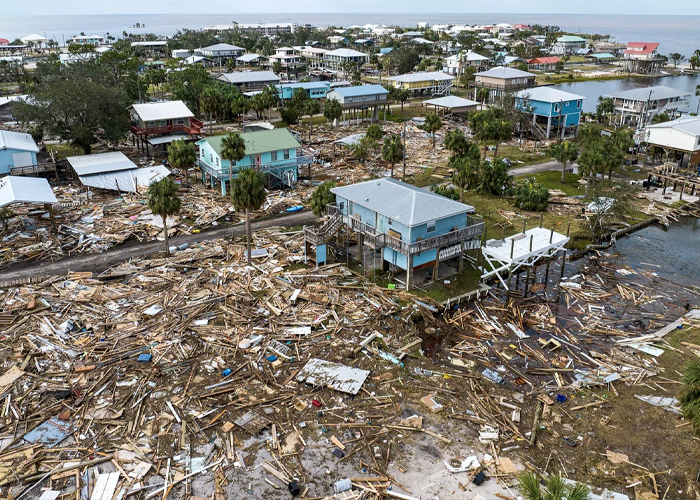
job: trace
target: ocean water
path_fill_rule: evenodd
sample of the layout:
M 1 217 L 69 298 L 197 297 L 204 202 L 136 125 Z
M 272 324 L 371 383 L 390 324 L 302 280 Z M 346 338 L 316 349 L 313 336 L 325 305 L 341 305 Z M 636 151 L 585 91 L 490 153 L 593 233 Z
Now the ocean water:
M 631 41 L 659 42 L 662 55 L 677 52 L 689 56 L 700 47 L 700 16 L 653 16 L 534 14 L 497 13 L 489 14 L 451 13 L 344 13 L 304 13 L 268 14 L 142 14 L 31 16 L 0 16 L 0 38 L 15 39 L 34 33 L 55 39 L 60 43 L 82 32 L 87 34 L 120 36 L 125 31 L 133 33 L 154 33 L 166 36 L 172 35 L 180 28 L 197 29 L 214 24 L 269 22 L 285 22 L 308 23 L 318 27 L 360 25 L 369 23 L 415 27 L 418 22 L 426 21 L 432 24 L 489 24 L 498 22 L 555 25 L 568 32 L 608 34 L 616 41 L 624 43 Z M 136 22 L 145 25 L 146 29 L 131 29 Z

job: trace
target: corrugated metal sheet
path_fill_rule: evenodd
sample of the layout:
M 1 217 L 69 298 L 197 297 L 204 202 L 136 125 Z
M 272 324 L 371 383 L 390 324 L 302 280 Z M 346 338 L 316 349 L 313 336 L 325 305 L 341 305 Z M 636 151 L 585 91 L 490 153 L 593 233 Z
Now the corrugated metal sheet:
M 14 149 L 23 151 L 38 152 L 39 150 L 35 142 L 30 134 L 0 130 L 0 150 L 5 149 Z
M 395 179 L 384 179 L 368 181 L 347 186 L 333 188 L 332 192 L 340 196 L 409 227 L 463 213 L 466 214 L 472 212 L 474 208 L 467 205 L 399 181 Z
M 370 372 L 367 370 L 363 370 L 336 363 L 331 362 L 316 358 L 312 358 L 307 363 L 297 376 L 297 380 L 303 381 L 315 386 L 329 386 L 339 391 L 351 394 L 357 394 Z
M 103 189 L 116 190 L 124 192 L 136 192 L 138 186 L 138 190 L 142 191 L 148 187 L 150 183 L 158 181 L 170 174 L 170 171 L 165 167 L 161 165 L 151 167 L 137 168 L 129 170 L 84 176 L 79 177 L 80 181 L 86 186 Z
M 194 117 L 194 115 L 188 108 L 183 101 L 167 101 L 163 102 L 136 104 L 132 106 L 141 119 L 146 122 L 151 121 L 163 120 L 190 117 Z
M 85 176 L 95 174 L 128 170 L 139 168 L 121 152 L 111 152 L 107 153 L 70 157 L 66 158 L 78 176 Z

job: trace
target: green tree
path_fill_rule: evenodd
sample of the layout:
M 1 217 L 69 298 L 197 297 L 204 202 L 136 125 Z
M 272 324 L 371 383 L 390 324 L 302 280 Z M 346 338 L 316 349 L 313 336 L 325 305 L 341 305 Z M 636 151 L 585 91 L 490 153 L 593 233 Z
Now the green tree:
M 272 85 L 267 85 L 269 86 L 265 87 L 260 95 L 265 107 L 268 111 L 268 121 L 272 120 L 271 119 L 271 110 L 274 106 L 278 104 L 279 100 L 279 94 L 276 88 Z
M 488 141 L 496 141 L 494 154 L 494 158 L 497 157 L 499 142 L 511 138 L 513 131 L 513 123 L 506 118 L 501 110 L 492 107 L 486 110 L 479 111 L 473 114 L 470 120 L 470 125 L 474 132 L 476 139 L 484 143 L 484 159 L 486 156 Z
M 519 476 L 519 484 L 521 492 L 524 494 L 526 500 L 587 500 L 590 492 L 586 486 L 579 483 L 574 486 L 570 486 L 559 476 L 552 475 L 546 479 L 544 488 L 541 487 L 538 477 L 533 472 L 525 472 Z
M 588 197 L 590 192 L 590 187 L 593 183 L 593 179 L 600 173 L 602 173 L 604 166 L 603 150 L 601 141 L 593 141 L 585 146 L 578 159 L 579 172 L 583 178 L 587 179 L 585 191 L 585 196 Z
M 682 54 L 678 53 L 670 53 L 668 57 L 674 64 L 674 68 L 676 68 L 678 64 L 685 61 L 687 59 Z
M 382 150 L 382 158 L 390 163 L 391 167 L 391 177 L 394 178 L 394 165 L 403 159 L 404 153 L 404 147 L 401 138 L 398 134 L 390 134 L 386 136 L 385 135 Z M 405 177 L 405 169 L 404 171 L 404 179 Z
M 614 168 L 623 164 L 625 160 L 625 155 L 630 148 L 634 147 L 635 143 L 633 137 L 633 131 L 628 128 L 621 128 L 616 130 L 610 135 L 602 138 L 605 145 L 604 153 L 606 166 L 608 171 L 608 180 L 612 180 L 612 173 Z
M 652 115 L 651 124 L 655 124 L 662 123 L 669 121 L 670 121 L 670 117 L 667 113 L 663 112 Z
M 169 240 L 167 222 L 167 217 L 179 213 L 182 202 L 178 194 L 179 187 L 168 176 L 149 185 L 148 192 L 147 206 L 153 214 L 157 214 L 162 217 L 165 242 L 166 254 L 169 255 Z
M 534 178 L 526 178 L 524 183 L 516 185 L 514 189 L 515 201 L 516 206 L 524 210 L 533 211 L 544 211 L 548 208 L 549 193 L 548 189 L 540 184 L 536 183 Z
M 330 181 L 326 181 L 317 187 L 313 192 L 310 203 L 312 212 L 319 217 L 320 217 L 326 214 L 327 206 L 336 202 L 336 198 L 335 194 L 331 192 L 331 189 L 335 187 L 337 183 Z
M 29 97 L 26 101 L 17 103 L 17 114 L 21 122 L 32 122 L 47 134 L 68 142 L 81 148 L 85 154 L 90 154 L 93 144 L 101 140 L 114 144 L 123 139 L 128 130 L 128 117 L 126 109 L 130 100 L 124 89 L 114 85 L 105 69 L 94 61 L 86 61 L 80 64 L 62 65 L 57 62 L 37 63 L 37 69 L 34 73 L 35 81 L 29 90 Z
M 509 191 L 511 183 L 511 177 L 508 172 L 508 167 L 505 161 L 493 158 L 493 161 L 482 161 L 479 170 L 479 181 L 478 190 L 483 193 L 502 196 Z
M 323 113 L 328 122 L 332 124 L 342 116 L 342 107 L 337 99 L 328 99 L 325 103 L 323 107 Z
M 480 154 L 477 147 L 477 156 L 475 160 L 473 157 L 461 156 L 454 157 L 454 161 L 451 160 L 451 164 L 454 170 L 452 181 L 459 189 L 459 201 L 463 203 L 463 194 L 465 189 L 473 189 L 477 187 L 479 180 L 480 173 L 479 169 L 480 165 Z
M 371 139 L 379 141 L 383 136 L 383 130 L 379 124 L 371 124 L 367 129 L 365 136 Z
M 246 147 L 245 142 L 239 133 L 235 132 L 229 132 L 226 137 L 223 138 L 221 144 L 221 158 L 229 161 L 229 186 L 233 186 L 233 176 L 234 164 L 243 159 L 246 154 Z M 230 194 L 233 196 L 233 189 Z
M 167 149 L 168 155 L 168 161 L 171 166 L 180 170 L 184 170 L 186 182 L 189 180 L 188 174 L 189 168 L 196 162 L 196 153 L 194 144 L 190 142 L 186 142 L 182 140 L 176 140 L 171 142 Z
M 476 95 L 476 100 L 481 103 L 483 104 L 488 102 L 490 95 L 490 90 L 485 87 L 481 87 L 477 90 Z
M 436 140 L 436 135 L 437 131 L 441 129 L 443 124 L 441 119 L 434 113 L 433 113 L 426 116 L 425 121 L 423 128 L 425 131 L 432 135 L 433 148 L 435 148 Z
M 310 123 L 309 142 L 313 133 L 313 116 L 321 112 L 321 106 L 319 100 L 309 98 L 304 104 L 303 108 L 304 114 L 309 115 Z
M 279 60 L 275 60 L 272 65 L 272 70 L 276 75 L 280 75 L 282 72 L 282 64 Z
M 566 164 L 574 161 L 578 158 L 579 152 L 578 148 L 575 144 L 568 141 L 562 141 L 561 143 L 555 144 L 550 147 L 550 152 L 555 159 L 562 164 L 562 169 L 561 182 L 565 183 Z
M 248 264 L 251 264 L 251 253 L 252 235 L 250 219 L 250 212 L 261 208 L 266 200 L 265 181 L 263 174 L 250 168 L 246 168 L 239 171 L 231 186 L 231 200 L 236 211 L 245 211 L 246 219 L 247 251 L 247 258 Z
M 600 96 L 598 100 L 598 104 L 596 107 L 596 120 L 600 123 L 607 117 L 609 123 L 614 112 L 615 108 L 613 99 Z
M 700 361 L 693 361 L 685 367 L 683 378 L 683 386 L 680 392 L 679 398 L 681 405 L 681 410 L 685 419 L 692 423 L 696 433 L 700 433 Z
M 404 107 L 404 103 L 408 100 L 410 96 L 410 92 L 406 89 L 391 86 L 389 89 L 389 96 L 396 101 L 401 103 L 401 110 L 403 113 Z

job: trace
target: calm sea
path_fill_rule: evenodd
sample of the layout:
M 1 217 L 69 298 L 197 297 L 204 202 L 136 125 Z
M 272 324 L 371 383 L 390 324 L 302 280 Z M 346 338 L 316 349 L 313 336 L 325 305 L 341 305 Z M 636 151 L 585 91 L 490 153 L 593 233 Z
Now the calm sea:
M 565 31 L 585 33 L 609 34 L 617 41 L 624 43 L 631 41 L 660 42 L 660 53 L 667 54 L 677 51 L 689 57 L 695 49 L 700 49 L 700 16 L 647 16 L 513 14 L 502 13 L 486 14 L 451 13 L 400 14 L 392 13 L 350 13 L 346 14 L 330 13 L 289 14 L 138 14 L 68 16 L 0 16 L 0 38 L 15 39 L 34 33 L 55 39 L 60 43 L 84 31 L 87 35 L 120 36 L 124 31 L 136 33 L 154 33 L 168 36 L 183 28 L 195 29 L 214 24 L 269 22 L 285 22 L 308 23 L 318 27 L 360 25 L 369 23 L 414 27 L 419 22 L 452 24 L 523 23 L 529 24 L 558 25 Z M 129 28 L 137 23 L 147 26 L 145 30 Z

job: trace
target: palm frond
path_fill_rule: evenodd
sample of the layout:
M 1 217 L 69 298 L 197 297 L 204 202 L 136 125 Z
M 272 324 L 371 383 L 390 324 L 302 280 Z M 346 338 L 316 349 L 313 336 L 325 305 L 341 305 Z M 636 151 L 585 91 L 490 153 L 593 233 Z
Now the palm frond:
M 526 500 L 542 500 L 539 478 L 532 472 L 525 472 L 519 475 L 519 487 L 521 491 L 525 496 Z
M 567 489 L 564 479 L 559 476 L 551 475 L 546 479 L 545 489 L 544 500 L 565 500 Z
M 588 500 L 590 491 L 588 487 L 582 484 L 578 483 L 570 490 L 568 495 L 567 500 Z

